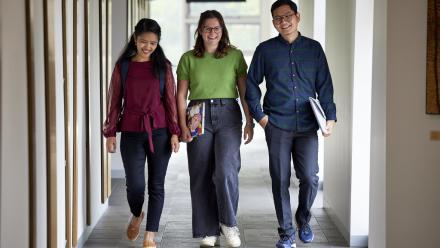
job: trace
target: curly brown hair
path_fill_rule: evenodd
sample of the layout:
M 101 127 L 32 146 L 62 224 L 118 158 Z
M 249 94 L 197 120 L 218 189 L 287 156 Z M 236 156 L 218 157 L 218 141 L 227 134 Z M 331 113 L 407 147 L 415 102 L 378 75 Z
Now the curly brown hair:
M 194 34 L 196 40 L 193 53 L 197 57 L 203 57 L 205 50 L 203 39 L 201 34 L 203 31 L 203 27 L 206 20 L 213 18 L 217 19 L 220 25 L 222 32 L 222 36 L 220 40 L 217 48 L 214 54 L 214 58 L 221 58 L 227 55 L 229 48 L 234 47 L 230 43 L 228 32 L 224 20 L 222 16 L 218 11 L 214 10 L 207 10 L 201 14 L 199 19 L 198 26 Z

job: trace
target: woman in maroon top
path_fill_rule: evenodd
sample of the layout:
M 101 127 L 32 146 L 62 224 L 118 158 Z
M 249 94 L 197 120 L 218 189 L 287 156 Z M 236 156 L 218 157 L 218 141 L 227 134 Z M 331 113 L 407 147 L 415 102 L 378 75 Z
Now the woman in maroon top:
M 144 18 L 139 21 L 129 42 L 124 49 L 114 68 L 108 95 L 108 109 L 107 118 L 104 124 L 103 133 L 107 140 L 106 145 L 109 152 L 114 153 L 116 146 L 116 132 L 121 130 L 121 143 L 120 148 L 126 177 L 127 197 L 132 215 L 127 228 L 127 239 L 134 241 L 139 235 L 140 227 L 144 214 L 142 210 L 145 190 L 145 159 L 147 159 L 148 169 L 148 208 L 146 229 L 143 246 L 149 248 L 156 248 L 154 238 L 158 228 L 164 201 L 164 180 L 171 153 L 179 151 L 179 139 L 180 131 L 177 120 L 175 89 L 175 84 L 170 63 L 166 58 L 162 49 L 159 44 L 161 33 L 160 27 L 156 21 Z

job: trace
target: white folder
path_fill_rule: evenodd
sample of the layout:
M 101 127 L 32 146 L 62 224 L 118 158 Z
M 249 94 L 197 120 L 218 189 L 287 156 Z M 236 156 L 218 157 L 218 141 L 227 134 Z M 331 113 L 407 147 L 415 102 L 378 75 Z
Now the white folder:
M 311 105 L 312 109 L 322 133 L 327 134 L 326 125 L 326 118 L 325 113 L 322 108 L 320 104 L 319 100 L 311 97 L 309 97 L 309 101 Z

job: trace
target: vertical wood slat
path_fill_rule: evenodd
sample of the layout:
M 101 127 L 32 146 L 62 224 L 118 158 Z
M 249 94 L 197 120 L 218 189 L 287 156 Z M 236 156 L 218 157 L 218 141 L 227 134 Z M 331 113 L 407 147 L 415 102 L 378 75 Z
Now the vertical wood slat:
M 426 114 L 440 114 L 440 0 L 429 0 L 428 3 L 427 30 L 427 42 L 426 77 Z
M 56 119 L 55 70 L 55 50 L 54 23 L 54 0 L 43 0 L 44 42 L 45 93 L 46 143 L 47 171 L 47 208 L 48 224 L 47 239 L 49 248 L 55 248 L 57 245 L 57 202 L 56 188 L 57 184 L 56 151 Z
M 29 247 L 32 248 L 36 247 L 36 157 L 35 116 L 35 81 L 34 62 L 35 62 L 33 50 L 33 45 L 34 39 L 33 34 L 34 8 L 32 0 L 26 0 L 26 39 L 27 67 L 27 96 L 28 104 L 27 102 L 28 112 L 28 140 L 29 162 L 29 182 L 28 186 L 29 198 Z
M 99 43 L 100 65 L 100 102 L 101 106 L 100 108 L 100 112 L 101 126 L 104 122 L 106 110 L 106 84 L 105 82 L 106 66 L 105 58 L 106 60 L 105 51 L 106 51 L 104 38 L 106 38 L 104 25 L 106 25 L 104 17 L 105 5 L 105 0 L 99 0 Z M 105 203 L 107 199 L 107 161 L 107 157 L 105 144 L 105 140 L 102 136 L 101 141 L 101 203 Z M 101 128 L 102 131 L 102 125 Z
M 88 8 L 89 0 L 84 0 L 84 64 L 85 72 L 84 70 L 85 94 L 85 110 L 86 132 L 86 193 L 86 224 L 91 226 L 91 200 L 90 175 L 91 171 L 90 168 L 91 164 L 90 155 L 91 157 L 90 138 L 91 127 L 90 118 L 90 96 L 89 73 L 89 44 L 88 40 L 89 24 L 88 18 L 89 14 Z
M 132 16 L 132 10 L 131 12 L 132 4 L 132 0 L 127 0 L 127 10 L 126 14 L 127 18 L 127 40 L 129 40 L 132 33 L 132 20 L 131 22 Z
M 78 4 L 78 0 L 73 0 L 73 173 L 73 194 L 72 205 L 73 209 L 72 214 L 72 246 L 77 247 L 78 235 L 78 175 L 78 130 L 79 126 L 78 119 L 78 66 L 78 58 L 77 60 L 78 52 L 78 10 L 77 6 Z
M 64 153 L 65 161 L 65 210 L 66 232 L 66 248 L 72 248 L 72 220 L 71 197 L 71 174 L 70 153 L 69 148 L 71 139 L 69 130 L 70 124 L 69 112 L 70 108 L 69 101 L 69 81 L 67 56 L 67 0 L 62 0 L 62 25 L 63 61 L 63 73 L 64 111 L 64 127 L 65 149 Z
M 106 56 L 106 75 L 105 79 L 106 87 L 106 92 L 109 87 L 109 82 L 111 77 L 112 67 L 111 62 L 112 64 L 111 53 L 111 28 L 110 30 L 111 24 L 111 5 L 112 7 L 111 1 L 113 0 L 106 0 Z M 106 157 L 106 169 L 107 193 L 107 198 L 109 198 L 111 194 L 111 160 L 110 153 L 107 152 L 105 153 Z

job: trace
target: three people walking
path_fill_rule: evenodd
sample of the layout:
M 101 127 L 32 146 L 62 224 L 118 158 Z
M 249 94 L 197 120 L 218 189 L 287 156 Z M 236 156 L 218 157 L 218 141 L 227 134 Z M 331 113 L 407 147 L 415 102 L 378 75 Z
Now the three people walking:
M 179 151 L 179 140 L 187 143 L 187 151 L 192 209 L 192 229 L 194 238 L 201 238 L 200 247 L 213 247 L 219 245 L 219 234 L 225 235 L 227 247 L 239 247 L 241 243 L 237 220 L 239 193 L 238 175 L 241 167 L 240 150 L 242 137 L 246 144 L 252 141 L 254 133 L 253 118 L 264 128 L 269 155 L 269 168 L 280 239 L 274 246 L 280 248 L 295 247 L 295 230 L 291 208 L 289 190 L 292 158 L 296 175 L 300 179 L 299 204 L 294 217 L 298 230 L 298 236 L 305 243 L 312 242 L 314 235 L 309 223 L 311 216 L 310 211 L 318 189 L 318 126 L 309 103 L 309 97 L 318 98 L 327 117 L 327 126 L 323 133 L 325 137 L 331 135 L 336 119 L 336 107 L 333 101 L 333 85 L 325 55 L 319 43 L 301 35 L 297 28 L 300 18 L 296 4 L 290 0 L 276 0 L 271 7 L 273 24 L 279 35 L 260 44 L 256 49 L 248 72 L 242 52 L 231 44 L 227 28 L 221 14 L 214 10 L 205 11 L 200 16 L 195 34 L 196 41 L 193 49 L 183 54 L 177 66 L 177 94 L 175 87 L 171 66 L 159 44 L 161 33 L 159 25 L 152 19 L 143 19 L 136 25 L 134 33 L 115 66 L 109 90 L 108 114 L 103 130 L 109 152 L 115 152 L 117 130 L 121 132 L 121 154 L 125 170 L 128 201 L 132 215 L 127 228 L 127 239 L 136 240 L 144 214 L 142 210 L 145 188 L 145 159 L 147 159 L 148 177 L 148 208 L 144 247 L 156 248 L 154 238 L 157 231 L 164 201 L 164 181 L 171 152 Z M 204 106 L 203 114 L 196 124 L 203 122 L 204 133 L 194 138 L 188 126 L 187 111 L 196 105 Z M 265 80 L 267 90 L 262 108 L 260 101 L 262 95 L 259 86 Z M 244 124 L 240 104 L 244 114 Z

